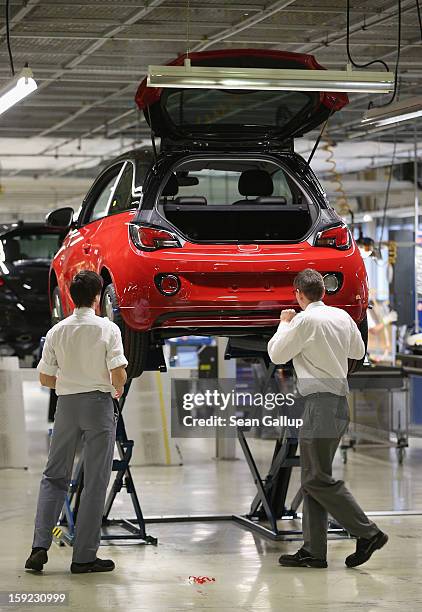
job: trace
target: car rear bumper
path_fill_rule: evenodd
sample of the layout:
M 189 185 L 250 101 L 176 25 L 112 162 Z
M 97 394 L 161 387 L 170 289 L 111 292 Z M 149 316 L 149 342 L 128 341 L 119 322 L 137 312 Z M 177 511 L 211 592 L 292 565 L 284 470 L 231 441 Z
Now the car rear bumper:
M 296 303 L 288 302 L 271 307 L 244 308 L 240 305 L 216 309 L 215 304 L 193 308 L 191 304 L 189 308 L 177 306 L 167 306 L 143 308 L 137 309 L 136 307 L 124 309 L 124 319 L 129 326 L 139 330 L 180 329 L 187 330 L 201 328 L 204 332 L 207 328 L 223 332 L 225 328 L 237 328 L 241 329 L 258 328 L 264 330 L 274 330 L 279 324 L 281 310 L 287 308 L 295 308 L 298 312 L 300 309 Z M 362 319 L 366 310 L 361 304 L 334 304 L 340 308 L 346 310 L 357 323 Z M 331 305 L 327 299 L 326 304 Z
M 271 329 L 278 325 L 281 310 L 285 308 L 299 309 L 293 290 L 293 280 L 297 273 L 310 266 L 322 273 L 333 272 L 342 273 L 343 283 L 338 293 L 326 296 L 325 303 L 346 310 L 356 322 L 361 321 L 366 311 L 368 297 L 364 264 L 357 249 L 353 247 L 347 252 L 326 248 L 315 248 L 305 242 L 298 245 L 286 245 L 274 247 L 259 247 L 259 251 L 240 252 L 236 246 L 225 247 L 214 245 L 201 248 L 191 245 L 182 249 L 164 249 L 160 252 L 149 253 L 136 257 L 134 266 L 130 265 L 130 279 L 121 285 L 115 275 L 116 286 L 122 316 L 129 326 L 140 331 L 167 329 L 218 328 L 255 327 Z M 162 274 L 178 275 L 181 289 L 172 297 L 161 294 L 154 280 Z

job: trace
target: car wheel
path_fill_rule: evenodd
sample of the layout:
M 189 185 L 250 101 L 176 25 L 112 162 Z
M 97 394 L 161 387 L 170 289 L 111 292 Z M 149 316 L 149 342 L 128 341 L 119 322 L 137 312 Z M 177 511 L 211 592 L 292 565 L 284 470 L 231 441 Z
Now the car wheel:
M 127 326 L 122 317 L 118 303 L 117 296 L 113 284 L 110 284 L 105 287 L 102 297 L 101 304 L 101 312 L 102 316 L 106 316 L 112 321 L 117 324 L 121 331 L 125 355 L 128 361 L 127 372 L 128 379 L 136 378 L 141 375 L 145 367 L 148 348 L 148 334 L 144 332 L 139 332 L 134 330 Z
M 367 346 L 368 338 L 368 325 L 367 316 L 365 315 L 364 319 L 358 324 L 358 328 L 361 334 L 365 347 L 365 356 L 366 355 Z M 350 374 L 358 370 L 362 367 L 365 357 L 360 360 L 355 360 L 349 359 L 349 374 Z
M 52 303 L 51 322 L 53 326 L 60 321 L 65 318 L 61 299 L 59 287 L 56 286 L 53 291 L 52 296 Z

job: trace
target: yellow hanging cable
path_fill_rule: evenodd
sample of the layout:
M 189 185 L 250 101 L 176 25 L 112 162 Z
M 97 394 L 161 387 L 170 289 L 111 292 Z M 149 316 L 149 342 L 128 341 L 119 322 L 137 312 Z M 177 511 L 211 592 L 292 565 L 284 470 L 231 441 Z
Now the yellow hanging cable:
M 345 192 L 341 174 L 337 169 L 337 165 L 334 156 L 334 142 L 326 132 L 325 138 L 324 136 L 325 143 L 322 148 L 328 155 L 325 161 L 332 166 L 328 169 L 328 173 L 335 184 L 336 184 L 335 193 L 339 194 L 336 198 L 335 204 L 337 211 L 341 216 L 345 216 L 351 212 L 348 202 L 346 192 Z

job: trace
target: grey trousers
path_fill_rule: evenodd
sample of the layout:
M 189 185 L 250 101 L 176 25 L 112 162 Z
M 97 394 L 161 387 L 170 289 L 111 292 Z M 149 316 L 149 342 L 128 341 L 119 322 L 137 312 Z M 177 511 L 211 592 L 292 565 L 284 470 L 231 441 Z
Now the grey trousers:
M 327 526 L 329 514 L 345 529 L 352 535 L 359 538 L 371 538 L 379 531 L 378 527 L 367 517 L 341 479 L 336 481 L 332 476 L 332 463 L 341 438 L 347 430 L 349 419 L 349 411 L 346 397 L 325 393 L 317 393 L 306 397 L 303 419 L 304 422 L 299 435 L 300 445 L 301 481 L 303 496 L 303 512 L 302 525 L 305 549 L 317 558 L 325 559 L 327 552 Z
M 75 537 L 73 545 L 73 561 L 79 563 L 94 561 L 100 544 L 101 526 L 107 488 L 111 473 L 114 449 L 117 418 L 110 393 L 95 391 L 59 396 L 47 464 L 41 479 L 35 523 L 33 547 L 49 548 L 52 541 L 52 530 L 59 518 L 71 478 L 74 459 L 78 444 L 82 439 L 83 445 L 84 488 L 81 495 L 75 528 Z

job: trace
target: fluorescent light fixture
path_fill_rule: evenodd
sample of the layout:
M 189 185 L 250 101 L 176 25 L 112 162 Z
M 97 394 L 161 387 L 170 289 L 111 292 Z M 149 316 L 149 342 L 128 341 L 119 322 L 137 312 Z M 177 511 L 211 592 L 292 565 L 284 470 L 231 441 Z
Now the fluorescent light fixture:
M 386 72 L 354 71 L 349 65 L 346 70 L 271 69 L 251 68 L 216 67 L 192 66 L 188 58 L 182 66 L 149 66 L 147 81 L 148 87 L 188 88 L 201 89 L 265 90 L 322 91 L 335 92 L 378 93 L 391 93 L 394 89 L 394 73 Z
M 372 108 L 367 111 L 361 122 L 361 126 L 365 126 L 377 128 L 383 128 L 388 126 L 417 118 L 422 116 L 422 96 L 417 96 L 394 103 L 385 107 Z
M 373 218 L 371 214 L 367 213 L 365 214 L 364 214 L 363 218 L 363 222 L 372 222 L 373 220 Z
M 15 104 L 17 103 L 37 89 L 37 83 L 33 78 L 33 74 L 30 68 L 25 67 L 20 74 L 15 77 L 10 83 L 0 90 L 0 114 L 2 114 Z

